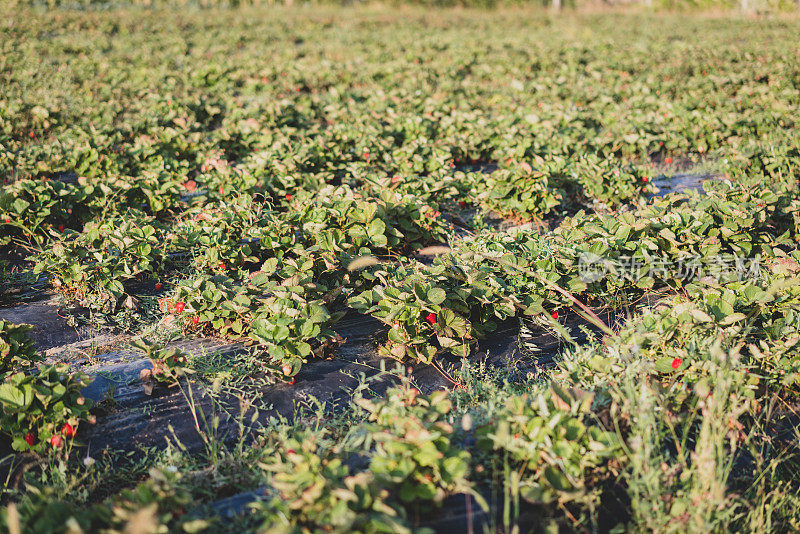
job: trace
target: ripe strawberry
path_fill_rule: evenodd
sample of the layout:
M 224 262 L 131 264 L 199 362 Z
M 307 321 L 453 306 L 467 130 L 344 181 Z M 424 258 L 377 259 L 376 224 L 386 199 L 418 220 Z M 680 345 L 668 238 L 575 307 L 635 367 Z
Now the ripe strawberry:
M 287 201 L 291 201 L 291 200 L 293 196 L 292 194 L 287 193 L 285 196 L 285 197 Z
M 185 307 L 185 303 L 183 302 L 178 302 L 176 305 L 176 312 L 178 313 L 182 313 Z
M 157 282 L 154 287 L 155 287 L 155 290 L 160 290 L 162 288 L 162 284 L 159 282 Z
M 74 437 L 76 432 L 74 427 L 68 423 L 65 423 L 62 427 L 61 432 L 64 436 L 68 438 L 72 438 Z
M 437 316 L 435 313 L 431 312 L 426 315 L 425 320 L 429 322 L 432 326 L 433 325 L 437 323 Z
M 65 226 L 63 225 L 59 225 L 58 227 L 58 231 L 62 233 L 64 232 L 65 228 Z
M 6 223 L 9 224 L 11 223 L 11 218 L 8 218 L 8 216 L 5 220 Z
M 554 319 L 558 319 L 559 316 L 558 311 L 554 311 L 551 313 L 551 317 Z
M 287 452 L 288 455 L 291 455 L 296 454 L 294 450 L 292 449 L 288 449 Z
M 671 164 L 673 161 L 674 160 L 670 157 L 668 157 L 664 160 L 666 164 Z
M 35 138 L 35 134 L 34 132 L 30 132 L 29 135 L 30 138 L 33 139 Z
M 24 437 L 24 439 L 28 445 L 32 447 L 36 442 L 35 436 L 31 433 L 27 433 Z
M 222 195 L 224 191 L 223 187 L 219 187 L 218 191 L 220 195 Z
M 194 315 L 192 318 L 192 323 L 196 325 L 197 324 L 198 324 L 200 319 L 198 315 Z
M 642 180 L 645 184 L 646 183 L 649 181 L 649 178 L 647 177 L 643 177 Z
M 218 266 L 219 269 L 223 271 L 226 270 L 226 267 L 224 263 L 220 263 Z
M 682 365 L 683 361 L 681 358 L 674 358 L 671 364 L 671 366 L 673 369 L 677 369 Z
M 53 448 L 59 448 L 62 446 L 63 442 L 61 436 L 57 435 L 53 435 L 49 440 Z
M 184 188 L 188 191 L 193 191 L 196 187 L 196 183 L 193 179 L 188 181 L 184 183 Z

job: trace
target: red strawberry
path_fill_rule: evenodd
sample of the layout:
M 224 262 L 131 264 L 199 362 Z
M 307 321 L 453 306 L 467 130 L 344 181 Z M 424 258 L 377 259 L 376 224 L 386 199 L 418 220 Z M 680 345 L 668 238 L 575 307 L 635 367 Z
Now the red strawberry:
M 220 193 L 218 194 L 223 194 L 224 190 L 223 187 L 219 187 L 218 192 Z
M 220 263 L 218 266 L 219 269 L 223 271 L 227 268 L 226 267 L 224 263 Z
M 292 455 L 296 453 L 295 452 L 293 449 L 288 449 L 287 452 L 288 455 Z
M 10 224 L 11 222 L 11 218 L 6 218 L 5 221 L 6 223 Z
M 200 319 L 199 316 L 196 315 L 192 317 L 192 323 L 196 325 L 197 324 L 198 324 Z
M 667 157 L 666 159 L 665 157 L 665 163 L 670 164 L 674 161 L 673 160 L 671 157 Z
M 188 191 L 193 191 L 196 187 L 196 183 L 193 179 L 188 181 L 184 183 L 184 188 Z
M 287 193 L 285 196 L 285 197 L 287 201 L 291 201 L 291 200 L 293 196 L 292 194 Z
M 24 439 L 28 445 L 32 447 L 36 442 L 35 436 L 31 433 L 27 433 L 24 437 Z
M 459 201 L 459 207 L 461 208 L 465 208 L 466 206 L 466 202 L 464 201 Z
M 31 139 L 35 138 L 35 133 L 30 131 L 29 136 Z
M 178 313 L 182 313 L 185 307 L 185 303 L 183 302 L 178 302 L 176 305 L 176 312 Z
M 558 319 L 559 316 L 558 311 L 554 311 L 551 313 L 551 317 L 554 319 Z
M 68 423 L 65 423 L 62 427 L 61 432 L 64 436 L 68 438 L 72 438 L 74 437 L 76 432 L 74 427 Z
M 155 287 L 155 290 L 160 290 L 162 288 L 162 284 L 159 282 L 157 282 L 154 287 Z
M 683 361 L 682 359 L 678 358 L 674 358 L 671 364 L 671 366 L 673 369 L 677 369 L 682 365 Z
M 642 180 L 645 184 L 646 183 L 649 181 L 649 178 L 647 177 L 643 177 Z
M 59 448 L 62 446 L 63 442 L 61 436 L 57 435 L 52 435 L 49 441 L 53 447 L 54 448 Z
M 437 316 L 435 313 L 431 312 L 432 313 L 427 314 L 425 318 L 425 320 L 429 322 L 432 326 L 433 325 L 437 323 Z
M 62 233 L 64 232 L 65 228 L 65 226 L 63 225 L 59 225 L 58 227 L 58 231 Z

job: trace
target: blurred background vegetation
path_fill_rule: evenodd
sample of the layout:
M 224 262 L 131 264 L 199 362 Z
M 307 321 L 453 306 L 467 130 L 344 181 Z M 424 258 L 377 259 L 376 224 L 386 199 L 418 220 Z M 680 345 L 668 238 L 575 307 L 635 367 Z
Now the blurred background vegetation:
M 460 7 L 489 9 L 496 8 L 537 7 L 555 10 L 589 10 L 611 8 L 622 8 L 659 11 L 721 11 L 726 12 L 737 11 L 753 15 L 776 13 L 800 13 L 800 0 L 379 0 L 178 0 L 0 0 L 0 12 L 10 9 L 29 7 L 112 9 L 118 7 L 132 6 L 139 7 L 224 7 L 282 5 L 301 5 L 316 4 L 339 5 L 381 4 L 395 6 Z

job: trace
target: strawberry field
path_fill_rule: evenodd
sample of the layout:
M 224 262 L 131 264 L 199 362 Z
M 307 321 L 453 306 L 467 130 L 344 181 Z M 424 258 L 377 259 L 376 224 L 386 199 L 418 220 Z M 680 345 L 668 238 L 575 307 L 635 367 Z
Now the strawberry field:
M 796 531 L 800 528 L 800 132 L 800 23 L 798 19 L 625 14 L 548 14 L 542 11 L 298 6 L 225 9 L 111 7 L 93 10 L 15 8 L 0 26 L 0 421 L 1 525 L 10 532 L 623 532 Z

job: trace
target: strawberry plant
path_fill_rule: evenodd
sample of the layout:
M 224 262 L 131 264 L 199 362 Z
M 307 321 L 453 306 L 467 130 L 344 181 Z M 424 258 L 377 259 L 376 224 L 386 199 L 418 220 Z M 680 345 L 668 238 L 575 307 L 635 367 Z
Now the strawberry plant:
M 6 373 L 10 371 L 29 367 L 39 361 L 40 357 L 37 353 L 33 343 L 29 335 L 33 328 L 31 325 L 19 324 L 14 324 L 4 320 L 0 320 L 0 373 Z
M 6 373 L 0 386 L 0 426 L 3 434 L 11 438 L 14 451 L 33 451 L 39 453 L 61 449 L 75 438 L 79 426 L 82 421 L 94 422 L 94 417 L 88 413 L 92 403 L 81 395 L 81 391 L 90 381 L 88 376 L 82 373 L 72 372 L 65 366 L 45 366 L 32 373 L 20 372 Z
M 151 395 L 155 383 L 166 384 L 170 386 L 177 384 L 179 379 L 194 372 L 188 365 L 189 355 L 175 347 L 169 347 L 142 339 L 138 339 L 131 343 L 132 347 L 140 351 L 151 363 L 152 369 L 143 370 L 140 376 L 144 383 L 146 392 Z
M 254 318 L 250 326 L 250 340 L 267 351 L 269 358 L 269 366 L 287 378 L 297 374 L 301 366 L 313 353 L 315 348 L 319 349 L 326 342 L 335 338 L 335 334 L 328 327 L 333 318 L 321 302 L 309 301 L 289 290 L 280 290 L 276 288 L 272 295 L 260 301 L 260 305 L 254 312 Z M 317 343 L 317 347 L 313 347 L 309 342 Z
M 72 184 L 56 180 L 21 180 L 2 188 L 0 192 L 0 245 L 9 244 L 12 237 L 19 237 L 29 241 L 40 243 L 47 239 L 50 232 L 56 230 L 60 232 L 67 228 L 78 228 L 88 218 L 89 212 L 84 191 Z
M 277 242 L 280 238 L 279 223 L 258 203 L 248 196 L 242 196 L 232 201 L 221 203 L 214 207 L 200 206 L 183 212 L 180 219 L 174 227 L 174 231 L 169 242 L 170 248 L 177 253 L 190 255 L 192 265 L 196 270 L 212 274 L 225 274 L 229 271 L 234 273 L 248 263 L 255 262 L 262 251 L 261 240 L 262 236 L 268 236 Z M 277 243 L 270 243 L 270 249 L 282 246 Z
M 162 268 L 165 258 L 165 252 L 161 240 L 159 225 L 151 219 L 135 214 L 100 223 L 96 222 L 88 223 L 81 234 L 71 234 L 69 239 L 61 239 L 35 256 L 34 272 L 46 274 L 58 291 L 94 308 L 113 311 L 127 299 L 132 302 L 129 288 L 132 283 L 156 276 Z
M 190 280 L 184 280 L 179 283 L 170 302 L 170 307 L 167 311 L 173 311 L 180 319 L 181 323 L 187 331 L 202 332 L 208 329 L 224 337 L 238 337 L 244 335 L 251 321 L 255 294 L 245 286 L 238 286 L 228 277 L 224 275 L 210 276 L 206 275 Z
M 465 355 L 469 353 L 469 342 L 473 339 L 468 319 L 454 311 L 453 307 L 467 308 L 453 291 L 448 299 L 448 286 L 441 287 L 433 280 L 427 280 L 424 276 L 401 268 L 390 273 L 377 273 L 376 277 L 383 280 L 383 284 L 353 297 L 348 302 L 354 309 L 370 314 L 390 326 L 387 344 L 380 348 L 382 354 L 402 360 L 408 357 L 429 364 L 440 349 L 448 350 L 456 354 Z M 445 269 L 436 269 L 441 273 Z
M 591 491 L 590 481 L 600 473 L 607 462 L 620 456 L 622 452 L 615 434 L 604 429 L 591 420 L 591 406 L 593 397 L 589 392 L 569 391 L 553 386 L 548 393 L 531 398 L 524 395 L 512 397 L 492 417 L 494 421 L 478 429 L 478 446 L 492 453 L 498 463 L 497 453 L 505 454 L 516 472 L 519 495 L 530 501 L 540 503 L 556 501 L 564 502 L 581 498 Z
M 303 285 L 310 283 L 310 276 L 299 270 L 278 282 L 271 281 L 265 269 L 271 269 L 274 275 L 278 261 L 268 261 L 249 283 L 241 286 L 235 285 L 231 279 L 225 276 L 205 277 L 179 283 L 171 303 L 186 332 L 211 332 L 234 339 L 243 338 L 265 351 L 268 356 L 267 367 L 280 375 L 288 378 L 296 375 L 305 360 L 336 336 L 328 327 L 338 316 L 331 316 L 321 301 L 306 299 Z M 292 262 L 288 262 L 280 272 L 287 274 L 286 269 L 292 269 Z
M 302 209 L 289 219 L 301 229 L 306 247 L 316 246 L 322 250 L 336 255 L 343 254 L 353 257 L 366 254 L 381 255 L 402 251 L 409 251 L 431 243 L 444 234 L 446 226 L 442 221 L 433 216 L 434 208 L 430 206 L 421 206 L 411 197 L 385 192 L 373 198 L 366 198 L 350 189 L 342 187 L 338 189 L 326 189 L 315 194 L 312 202 L 306 201 Z
M 265 527 L 289 529 L 302 533 L 328 529 L 351 532 L 410 532 L 402 508 L 389 504 L 390 492 L 381 486 L 369 471 L 350 474 L 350 469 L 341 459 L 328 457 L 328 451 L 319 433 L 307 432 L 287 438 L 276 453 L 264 457 L 259 465 L 271 474 L 271 483 L 275 496 L 265 503 L 259 504 L 257 509 L 265 518 Z
M 468 479 L 470 454 L 454 443 L 454 429 L 447 420 L 453 406 L 444 391 L 437 391 L 428 396 L 422 395 L 413 387 L 389 389 L 386 400 L 376 402 L 361 398 L 354 401 L 369 414 L 368 422 L 361 431 L 365 433 L 365 445 L 374 447 L 371 453 L 369 468 L 383 487 L 392 488 L 401 502 L 406 505 L 429 506 L 441 506 L 445 497 L 458 493 L 473 493 L 472 486 Z

